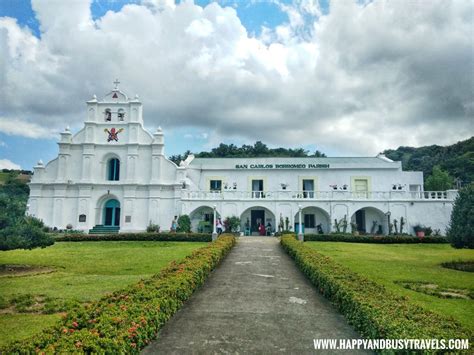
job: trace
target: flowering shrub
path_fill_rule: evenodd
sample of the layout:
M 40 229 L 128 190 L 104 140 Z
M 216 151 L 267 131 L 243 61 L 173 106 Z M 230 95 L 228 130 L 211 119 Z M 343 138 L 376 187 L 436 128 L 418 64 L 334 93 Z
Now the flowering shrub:
M 397 244 L 427 243 L 448 243 L 447 238 L 439 236 L 426 236 L 422 238 L 409 235 L 361 235 L 339 234 L 305 234 L 304 239 L 306 241 L 331 241 L 340 242 L 363 243 Z
M 113 234 L 74 234 L 60 235 L 55 237 L 55 241 L 59 242 L 68 241 L 81 241 L 79 242 L 88 241 L 177 241 L 200 242 L 208 242 L 212 241 L 212 235 L 205 233 L 117 233 Z
M 79 352 L 94 353 L 137 353 L 151 341 L 155 338 L 158 331 L 205 280 L 210 273 L 228 253 L 235 244 L 235 237 L 223 235 L 216 241 L 194 252 L 179 263 L 173 262 L 159 273 L 151 278 L 143 280 L 125 289 L 112 293 L 93 303 L 77 306 L 66 313 L 61 321 L 55 326 L 30 339 L 15 342 L 0 350 L 0 353 L 10 354 L 43 352 L 48 353 L 75 353 Z
M 472 339 L 473 334 L 454 320 L 426 310 L 411 302 L 408 298 L 396 295 L 380 285 L 362 276 L 339 264 L 329 257 L 323 255 L 301 242 L 297 241 L 293 235 L 288 235 L 281 238 L 281 245 L 295 261 L 297 265 L 323 295 L 330 300 L 346 317 L 353 326 L 366 338 L 407 339 L 421 338 L 438 339 L 453 339 L 457 338 Z

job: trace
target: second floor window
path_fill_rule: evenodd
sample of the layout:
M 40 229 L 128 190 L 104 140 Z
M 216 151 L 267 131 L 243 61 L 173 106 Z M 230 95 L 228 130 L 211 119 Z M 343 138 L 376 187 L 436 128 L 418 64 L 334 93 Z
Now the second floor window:
M 119 159 L 115 158 L 109 160 L 107 169 L 108 169 L 107 173 L 107 177 L 109 181 L 119 181 L 120 177 L 120 163 Z
M 222 180 L 210 180 L 210 191 L 221 191 L 222 189 Z

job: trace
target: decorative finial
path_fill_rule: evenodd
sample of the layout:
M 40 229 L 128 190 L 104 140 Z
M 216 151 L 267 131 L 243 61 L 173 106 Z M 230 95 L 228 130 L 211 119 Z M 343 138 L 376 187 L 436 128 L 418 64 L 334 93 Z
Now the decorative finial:
M 120 82 L 117 78 L 113 83 L 115 84 L 115 88 L 113 89 L 118 90 L 118 86 L 120 83 Z
M 157 131 L 158 132 L 162 132 L 162 130 L 161 126 L 158 126 Z
M 37 164 L 39 166 L 43 166 L 43 161 L 40 159 Z
M 135 96 L 136 101 L 137 100 L 139 99 L 139 95 L 137 93 Z
M 97 97 L 95 93 L 93 96 L 94 101 L 95 100 L 97 100 Z

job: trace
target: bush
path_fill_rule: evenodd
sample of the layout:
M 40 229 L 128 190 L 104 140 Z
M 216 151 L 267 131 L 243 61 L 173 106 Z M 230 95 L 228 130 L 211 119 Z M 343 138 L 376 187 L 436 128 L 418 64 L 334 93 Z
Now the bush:
M 25 216 L 18 220 L 13 224 L 7 226 L 0 231 L 0 250 L 27 249 L 31 249 L 39 247 L 45 248 L 44 247 L 54 244 L 54 240 L 51 236 L 44 232 L 44 225 L 39 219 L 29 216 Z
M 231 233 L 235 233 L 239 231 L 240 229 L 240 218 L 236 216 L 230 216 L 232 217 L 227 217 L 224 221 L 224 223 L 225 231 Z
M 149 233 L 159 233 L 160 231 L 160 226 L 156 224 L 154 224 L 150 221 L 149 225 L 147 227 L 146 231 Z
M 297 265 L 323 295 L 332 301 L 335 305 L 346 317 L 353 326 L 366 338 L 379 339 L 411 339 L 415 338 L 424 339 L 453 339 L 458 338 L 471 339 L 473 334 L 454 320 L 426 310 L 411 302 L 408 298 L 396 295 L 380 285 L 360 275 L 337 263 L 330 258 L 319 253 L 303 243 L 297 241 L 293 235 L 282 237 L 281 242 L 282 246 L 295 261 Z
M 324 241 L 341 242 L 364 243 L 396 244 L 426 243 L 448 243 L 447 238 L 439 236 L 419 237 L 408 235 L 392 235 L 388 236 L 380 235 L 359 235 L 359 236 L 348 234 L 304 234 L 304 241 Z
M 169 266 L 153 277 L 139 282 L 125 289 L 115 292 L 87 305 L 81 305 L 71 309 L 55 327 L 45 330 L 40 334 L 29 339 L 18 341 L 0 350 L 0 353 L 79 353 L 132 353 L 136 354 L 152 340 L 163 325 L 202 284 L 210 273 L 228 253 L 235 244 L 235 238 L 231 236 L 221 236 L 218 240 L 205 247 L 198 249 L 179 263 L 172 262 Z
M 178 223 L 177 232 L 181 232 L 190 233 L 191 231 L 191 221 L 189 216 L 187 215 L 180 215 L 177 222 Z
M 455 248 L 465 248 L 474 249 L 474 184 L 471 184 L 460 190 L 459 194 L 454 203 L 453 210 L 451 216 L 451 218 L 447 232 L 447 236 L 451 244 Z
M 65 234 L 57 235 L 54 239 L 58 242 L 72 242 L 95 241 L 172 241 L 179 242 L 177 241 L 198 242 L 209 242 L 213 240 L 211 234 L 201 233 L 115 233 L 113 234 Z

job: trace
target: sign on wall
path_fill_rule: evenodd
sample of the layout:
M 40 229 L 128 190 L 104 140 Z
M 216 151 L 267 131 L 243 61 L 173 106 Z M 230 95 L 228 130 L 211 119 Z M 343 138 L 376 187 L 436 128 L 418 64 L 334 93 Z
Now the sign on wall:
M 325 169 L 330 167 L 329 164 L 238 164 L 234 166 L 237 169 Z

